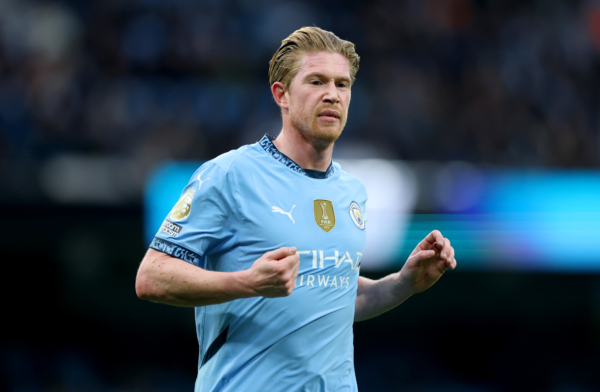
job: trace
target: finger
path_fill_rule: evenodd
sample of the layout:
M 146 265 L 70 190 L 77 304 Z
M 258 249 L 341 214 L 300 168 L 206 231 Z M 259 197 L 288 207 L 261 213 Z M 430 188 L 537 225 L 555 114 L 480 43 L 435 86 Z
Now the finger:
M 292 280 L 293 280 L 295 286 L 295 283 L 297 279 L 299 272 L 299 270 L 297 269 L 295 269 L 292 276 Z
M 421 250 L 412 257 L 414 257 L 418 260 L 420 261 L 421 260 L 429 259 L 435 256 L 435 251 L 431 250 Z
M 441 249 L 444 245 L 444 238 L 439 230 L 434 230 L 425 237 L 424 241 L 428 243 L 431 246 L 436 245 Z
M 442 259 L 451 261 L 454 257 L 454 251 L 450 244 L 450 240 L 446 238 L 444 240 L 444 245 L 441 249 L 440 251 L 440 255 Z
M 290 287 L 287 290 L 287 295 L 290 295 L 293 291 L 296 285 L 297 278 L 298 274 L 298 270 L 297 269 L 293 271 L 288 283 L 286 283 L 286 287 Z M 289 282 L 289 286 L 288 284 Z
M 447 268 L 452 269 L 456 268 L 456 259 L 453 258 L 449 260 L 444 260 L 444 263 Z
M 453 247 L 450 247 L 450 251 L 449 256 L 447 260 L 449 261 L 453 261 L 455 257 L 455 251 Z
M 446 245 L 447 247 L 448 239 L 444 238 L 440 241 L 438 240 L 433 246 L 437 249 L 441 251 Z
M 280 260 L 296 253 L 296 247 L 281 247 L 281 248 L 265 253 L 265 255 L 269 258 L 273 260 Z
M 300 255 L 296 254 L 294 254 L 281 259 L 280 261 L 287 264 L 287 268 L 290 269 L 298 269 L 300 264 L 299 259 L 300 261 Z
M 299 270 L 300 264 L 300 255 L 296 254 L 292 256 L 290 256 L 294 258 L 294 263 L 293 261 L 292 268 L 293 268 L 297 271 L 296 272 Z
M 293 291 L 295 289 L 296 283 L 297 274 L 295 275 L 291 281 L 291 287 L 288 293 L 289 296 Z
M 448 268 L 452 268 L 454 257 L 452 256 L 449 257 L 445 259 L 442 259 Z

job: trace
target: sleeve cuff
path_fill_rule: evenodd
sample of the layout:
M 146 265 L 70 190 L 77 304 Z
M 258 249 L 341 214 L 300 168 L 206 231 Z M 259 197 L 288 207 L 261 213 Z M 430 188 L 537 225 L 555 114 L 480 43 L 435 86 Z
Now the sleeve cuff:
M 149 247 L 156 250 L 169 255 L 176 258 L 183 260 L 190 263 L 202 268 L 204 263 L 204 261 L 202 257 L 196 253 L 186 248 L 164 239 L 155 236 L 152 242 Z

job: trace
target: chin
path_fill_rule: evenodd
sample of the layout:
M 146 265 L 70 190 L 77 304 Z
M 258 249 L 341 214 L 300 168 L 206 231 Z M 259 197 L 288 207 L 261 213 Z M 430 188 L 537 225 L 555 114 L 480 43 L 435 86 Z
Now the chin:
M 319 128 L 311 130 L 311 135 L 314 141 L 318 141 L 322 143 L 326 143 L 329 144 L 333 143 L 338 139 L 342 132 L 342 129 L 338 128 L 332 129 L 317 129 Z
M 309 142 L 319 149 L 323 149 L 326 148 L 337 140 L 341 134 L 345 124 L 345 120 L 341 124 L 337 124 L 330 126 L 319 126 L 316 120 L 311 123 L 301 122 L 295 118 L 291 117 L 292 124 L 302 135 Z
M 328 126 L 319 126 L 320 124 L 316 122 L 312 122 L 310 129 L 313 138 L 322 142 L 330 144 L 336 141 L 341 135 L 345 125 L 345 121 L 341 120 L 339 123 Z

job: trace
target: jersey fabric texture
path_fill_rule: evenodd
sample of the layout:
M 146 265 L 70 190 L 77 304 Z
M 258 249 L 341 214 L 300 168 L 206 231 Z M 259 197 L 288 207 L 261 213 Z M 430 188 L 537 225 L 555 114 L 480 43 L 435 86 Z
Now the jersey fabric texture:
M 300 167 L 276 149 L 268 134 L 261 141 L 224 154 L 202 165 L 194 174 L 183 192 L 180 200 L 166 218 L 150 247 L 208 270 L 229 272 L 249 269 L 264 253 L 285 246 L 296 246 L 300 255 L 300 267 L 295 289 L 290 296 L 278 298 L 255 297 L 195 308 L 195 314 L 200 353 L 196 392 L 237 391 L 357 391 L 353 355 L 353 323 L 359 268 L 366 238 L 363 214 L 367 197 L 364 185 L 356 178 L 341 170 L 340 164 L 333 162 L 322 179 L 312 178 Z

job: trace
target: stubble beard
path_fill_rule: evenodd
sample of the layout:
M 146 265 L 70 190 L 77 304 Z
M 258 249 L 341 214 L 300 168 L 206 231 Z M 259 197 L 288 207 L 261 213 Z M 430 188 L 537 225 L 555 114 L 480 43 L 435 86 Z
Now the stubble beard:
M 311 116 L 308 118 L 310 116 L 297 116 L 291 110 L 289 113 L 290 121 L 293 127 L 299 132 L 301 137 L 313 145 L 316 149 L 321 151 L 327 148 L 337 140 L 341 134 L 345 126 L 346 120 L 345 116 L 339 119 L 339 122 L 333 123 L 329 126 L 323 127 L 319 127 L 317 116 Z

